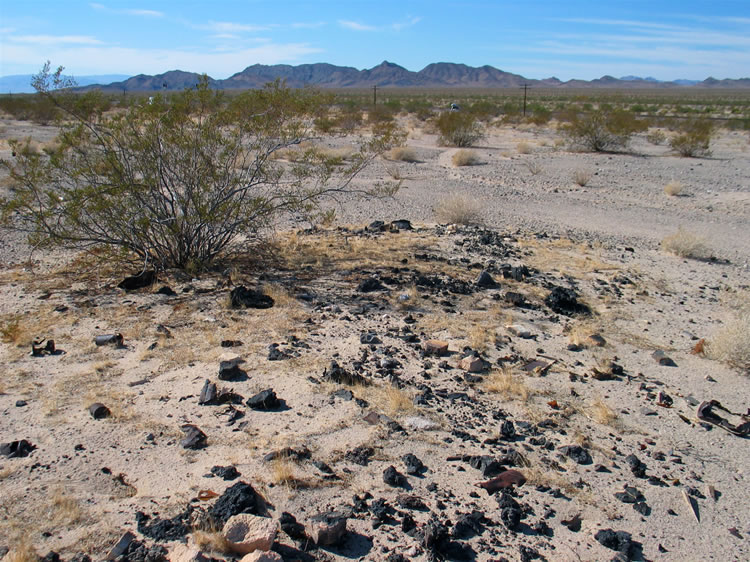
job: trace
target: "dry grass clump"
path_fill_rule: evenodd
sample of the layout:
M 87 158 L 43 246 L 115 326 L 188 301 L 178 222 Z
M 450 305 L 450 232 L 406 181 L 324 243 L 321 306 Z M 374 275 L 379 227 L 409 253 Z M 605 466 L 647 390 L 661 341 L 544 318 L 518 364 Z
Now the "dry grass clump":
M 469 166 L 477 164 L 479 160 L 475 153 L 473 151 L 462 149 L 454 153 L 452 157 L 452 164 L 457 167 L 465 166 Z
M 53 490 L 49 497 L 52 510 L 52 521 L 56 524 L 68 527 L 81 521 L 83 517 L 83 513 L 79 501 L 66 493 L 61 487 Z
M 584 169 L 576 169 L 573 173 L 572 180 L 573 178 L 574 183 L 582 187 L 588 184 L 593 174 L 590 170 Z
M 535 394 L 533 390 L 527 386 L 522 377 L 514 374 L 510 368 L 505 367 L 499 370 L 493 370 L 486 379 L 485 384 L 485 389 L 489 392 L 499 394 L 506 400 L 519 399 L 525 403 L 531 395 Z
M 36 553 L 29 538 L 25 536 L 16 540 L 15 544 L 11 544 L 10 550 L 3 559 L 4 562 L 38 562 L 43 559 Z
M 611 425 L 617 419 L 617 415 L 615 411 L 599 397 L 598 397 L 584 410 L 587 416 L 598 423 L 605 425 Z
M 705 345 L 705 352 L 708 357 L 724 362 L 734 367 L 750 373 L 750 309 L 746 308 L 737 312 Z
M 395 147 L 386 152 L 386 159 L 393 160 L 405 162 L 414 163 L 419 161 L 417 157 L 416 152 L 413 148 L 404 146 Z
M 474 324 L 469 333 L 468 340 L 471 348 L 482 353 L 486 352 L 490 344 L 494 342 L 494 331 L 487 326 L 482 324 Z
M 543 167 L 538 162 L 529 160 L 530 161 L 524 161 L 524 165 L 533 176 L 540 175 L 543 171 Z
M 203 551 L 216 553 L 229 554 L 232 552 L 229 542 L 221 531 L 213 529 L 209 530 L 201 530 L 199 529 L 194 531 L 192 538 L 193 543 Z
M 271 480 L 274 485 L 281 485 L 293 489 L 297 487 L 300 482 L 295 475 L 293 460 L 287 455 L 280 455 L 272 461 L 271 468 Z
M 462 195 L 455 195 L 442 200 L 438 204 L 435 210 L 435 214 L 438 221 L 443 224 L 453 224 L 470 225 L 481 224 L 481 207 L 478 201 Z
M 416 409 L 411 395 L 404 390 L 394 385 L 389 384 L 385 384 L 381 386 L 360 387 L 355 393 L 365 399 L 387 415 L 393 417 L 401 415 L 413 413 Z
M 19 319 L 17 318 L 12 318 L 5 323 L 0 329 L 0 339 L 5 343 L 9 343 L 18 344 L 21 338 L 22 332 Z
M 519 142 L 516 146 L 517 152 L 520 154 L 529 154 L 532 152 L 532 148 L 530 144 L 528 142 L 522 141 L 523 142 Z
M 672 180 L 664 186 L 664 193 L 669 196 L 676 196 L 683 192 L 684 186 L 681 182 L 676 180 Z
M 707 259 L 711 257 L 711 252 L 704 239 L 681 228 L 677 232 L 664 238 L 661 243 L 662 249 L 679 257 L 697 259 Z

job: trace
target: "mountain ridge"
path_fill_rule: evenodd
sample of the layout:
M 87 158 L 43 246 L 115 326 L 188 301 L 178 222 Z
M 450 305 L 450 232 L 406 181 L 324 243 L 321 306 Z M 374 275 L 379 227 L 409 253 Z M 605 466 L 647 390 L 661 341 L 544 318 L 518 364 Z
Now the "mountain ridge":
M 693 88 L 750 88 L 750 78 L 728 79 L 720 80 L 710 77 L 702 81 L 683 80 L 668 82 L 649 77 L 627 76 L 620 78 L 607 75 L 589 81 L 576 79 L 562 81 L 555 77 L 540 79 L 530 79 L 486 65 L 474 67 L 459 63 L 439 62 L 429 64 L 417 72 L 409 70 L 393 62 L 384 61 L 372 68 L 359 70 L 353 67 L 335 65 L 328 63 L 317 63 L 294 65 L 279 64 L 271 65 L 253 64 L 225 79 L 208 78 L 211 88 L 229 90 L 259 88 L 277 79 L 285 80 L 289 87 L 296 88 L 311 86 L 323 88 L 413 87 L 430 88 L 518 88 L 524 85 L 551 88 L 615 88 L 626 89 L 645 88 L 650 89 Z M 105 92 L 121 92 L 136 91 L 147 92 L 180 90 L 195 86 L 201 78 L 201 74 L 179 70 L 172 70 L 154 75 L 141 74 L 107 84 L 81 85 L 80 90 L 98 89 Z

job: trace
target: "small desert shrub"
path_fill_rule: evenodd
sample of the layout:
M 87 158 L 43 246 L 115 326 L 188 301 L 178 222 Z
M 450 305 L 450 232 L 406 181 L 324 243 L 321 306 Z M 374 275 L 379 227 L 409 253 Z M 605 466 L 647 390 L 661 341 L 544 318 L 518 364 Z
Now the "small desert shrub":
M 537 162 L 532 160 L 524 161 L 524 165 L 533 176 L 538 175 L 543 172 L 543 167 Z
M 21 337 L 21 329 L 19 320 L 15 318 L 8 321 L 0 330 L 0 337 L 4 343 L 18 343 Z
M 435 210 L 436 218 L 440 223 L 469 225 L 481 223 L 481 206 L 476 200 L 462 195 L 456 195 L 442 200 L 438 204 Z
M 711 257 L 711 252 L 704 239 L 681 228 L 677 232 L 664 238 L 661 243 L 661 247 L 666 251 L 680 257 L 696 259 L 706 259 Z
M 469 150 L 461 149 L 456 152 L 452 157 L 452 161 L 453 165 L 458 167 L 463 166 L 469 166 L 474 165 L 478 163 L 478 159 L 475 153 Z
M 676 196 L 683 192 L 684 186 L 682 183 L 676 180 L 673 180 L 665 185 L 664 190 L 665 194 L 669 196 Z
M 593 174 L 590 170 L 584 169 L 576 169 L 573 173 L 573 179 L 574 183 L 582 187 L 588 184 Z
M 671 138 L 669 142 L 671 148 L 676 151 L 682 156 L 689 157 L 706 157 L 711 155 L 710 146 L 710 142 L 714 133 L 713 126 L 709 121 L 700 119 L 688 122 L 681 127 L 681 132 Z
M 602 111 L 595 111 L 585 115 L 576 115 L 570 123 L 562 126 L 562 131 L 571 143 L 586 150 L 595 152 L 610 151 L 626 147 L 631 137 L 634 133 L 644 129 L 644 123 L 635 119 L 631 113 L 623 111 L 606 112 Z
M 655 145 L 659 145 L 663 144 L 666 140 L 666 136 L 664 132 L 660 130 L 656 130 L 649 132 L 646 136 L 647 141 Z
M 722 361 L 734 367 L 750 373 L 750 309 L 739 311 L 727 322 L 722 327 L 705 345 L 706 355 L 711 358 Z
M 408 147 L 402 146 L 400 147 L 395 147 L 390 150 L 386 153 L 386 158 L 393 160 L 413 163 L 418 161 L 415 149 Z
M 605 425 L 611 425 L 617 418 L 616 412 L 600 398 L 597 398 L 590 404 L 586 410 L 587 415 L 596 422 Z
M 532 148 L 530 144 L 524 141 L 518 143 L 516 147 L 519 154 L 529 154 L 532 152 Z
M 505 400 L 518 399 L 525 403 L 534 392 L 525 383 L 523 379 L 520 375 L 514 375 L 512 371 L 506 367 L 500 370 L 495 370 L 490 373 L 486 379 L 485 387 L 488 392 L 500 394 Z
M 467 112 L 459 112 L 445 112 L 439 116 L 435 123 L 439 136 L 439 141 L 441 144 L 459 147 L 469 147 L 486 136 L 481 126 L 473 115 Z

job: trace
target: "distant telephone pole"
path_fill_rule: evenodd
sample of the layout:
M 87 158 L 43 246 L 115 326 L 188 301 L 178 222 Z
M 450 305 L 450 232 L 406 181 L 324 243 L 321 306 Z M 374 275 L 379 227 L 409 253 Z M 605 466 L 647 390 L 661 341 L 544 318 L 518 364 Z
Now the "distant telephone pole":
M 528 84 L 524 84 L 523 87 L 524 92 L 523 105 L 523 114 L 524 118 L 526 116 L 527 98 L 527 90 L 530 85 Z
M 375 106 L 377 102 L 377 85 L 373 85 L 373 105 Z

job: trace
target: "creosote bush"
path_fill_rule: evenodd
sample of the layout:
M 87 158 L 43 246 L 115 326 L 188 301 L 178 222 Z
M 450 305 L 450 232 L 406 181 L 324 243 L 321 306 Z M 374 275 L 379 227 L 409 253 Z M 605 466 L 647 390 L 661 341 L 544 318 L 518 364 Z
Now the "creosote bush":
M 669 142 L 670 147 L 684 157 L 707 157 L 711 155 L 710 142 L 714 133 L 714 128 L 710 121 L 703 119 L 698 119 L 686 123 L 681 127 L 680 132 L 671 138 Z
M 711 252 L 704 239 L 679 227 L 678 232 L 664 238 L 661 243 L 662 249 L 679 257 L 697 259 L 707 259 L 711 257 Z
M 485 133 L 474 115 L 468 112 L 457 111 L 443 112 L 435 122 L 436 128 L 439 133 L 439 142 L 444 145 L 455 146 L 460 148 L 469 147 L 485 137 Z
M 443 224 L 455 224 L 468 225 L 481 224 L 481 205 L 474 199 L 460 195 L 456 195 L 447 198 L 440 201 L 435 210 L 436 217 L 439 222 Z
M 458 167 L 476 165 L 479 161 L 477 155 L 471 150 L 462 149 L 455 152 L 452 157 L 452 161 L 453 165 Z
M 598 110 L 586 114 L 573 116 L 571 122 L 560 127 L 563 133 L 573 145 L 588 151 L 598 152 L 619 150 L 626 147 L 634 133 L 647 129 L 647 123 L 637 120 L 630 112 L 622 111 L 606 111 Z
M 34 245 L 57 244 L 74 248 L 105 245 L 127 250 L 157 268 L 203 269 L 231 250 L 239 250 L 281 214 L 297 220 L 316 220 L 324 200 L 346 192 L 372 196 L 391 195 L 398 185 L 378 185 L 373 188 L 357 190 L 351 181 L 376 157 L 402 139 L 393 125 L 374 125 L 372 134 L 344 157 L 311 147 L 298 153 L 292 163 L 276 160 L 275 155 L 315 137 L 314 121 L 326 99 L 312 90 L 291 90 L 279 82 L 226 99 L 221 92 L 210 90 L 206 76 L 196 88 L 168 98 L 158 95 L 115 114 L 104 114 L 97 94 L 73 94 L 66 87 L 72 85 L 61 77 L 62 67 L 50 74 L 49 62 L 32 82 L 40 95 L 52 101 L 64 116 L 56 143 L 49 150 L 36 154 L 27 143 L 12 143 L 17 159 L 1 162 L 14 182 L 12 195 L 0 204 L 5 226 L 28 233 Z
M 665 185 L 664 190 L 665 194 L 669 196 L 676 196 L 683 192 L 684 186 L 680 181 L 676 180 L 672 180 Z

